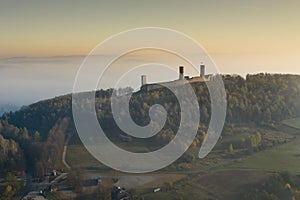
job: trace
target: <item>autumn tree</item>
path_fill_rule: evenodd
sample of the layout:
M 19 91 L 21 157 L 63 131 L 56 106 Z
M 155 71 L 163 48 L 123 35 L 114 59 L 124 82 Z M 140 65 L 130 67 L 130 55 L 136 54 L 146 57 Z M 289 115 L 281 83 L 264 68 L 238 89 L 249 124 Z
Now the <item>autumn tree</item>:
M 228 149 L 230 154 L 232 154 L 234 152 L 233 145 L 231 144 L 229 144 L 229 148 Z

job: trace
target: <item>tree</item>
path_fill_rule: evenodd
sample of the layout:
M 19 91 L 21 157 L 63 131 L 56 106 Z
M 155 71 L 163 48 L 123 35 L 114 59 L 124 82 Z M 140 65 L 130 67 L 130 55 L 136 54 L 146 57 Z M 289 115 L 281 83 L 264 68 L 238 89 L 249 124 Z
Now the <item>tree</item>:
M 205 105 L 202 105 L 200 109 L 201 111 L 201 121 L 204 122 L 208 122 L 209 118 L 209 113 Z
M 263 116 L 264 114 L 264 120 L 266 123 L 270 123 L 272 119 L 272 114 L 269 108 L 264 112 Z
M 10 183 L 14 182 L 16 179 L 14 175 L 10 172 L 9 171 L 6 175 L 6 181 Z
M 34 134 L 34 139 L 35 141 L 39 141 L 40 139 L 40 134 L 37 130 Z
M 29 138 L 28 128 L 27 130 L 26 126 L 23 130 L 22 137 L 23 140 L 28 140 Z
M 250 145 L 253 149 L 254 148 L 258 146 L 258 144 L 256 136 L 250 136 Z
M 13 188 L 11 185 L 8 185 L 5 190 L 4 194 L 7 198 L 8 197 L 12 196 Z
M 233 145 L 231 143 L 229 146 L 229 153 L 231 153 L 232 154 L 234 150 L 233 147 Z
M 173 187 L 173 181 L 170 181 L 166 183 L 166 187 L 169 189 L 172 189 Z
M 45 174 L 45 168 L 42 162 L 40 161 L 38 161 L 35 166 L 35 176 L 39 178 L 43 178 Z
M 261 133 L 260 132 L 256 132 L 256 136 L 258 145 L 261 143 L 262 139 Z
M 111 197 L 111 188 L 106 186 L 99 185 L 97 188 L 96 199 L 103 200 L 109 200 L 113 199 Z
M 71 187 L 74 188 L 75 193 L 76 192 L 80 192 L 78 193 L 82 192 L 83 186 L 83 178 L 82 176 L 83 172 L 81 168 L 73 168 L 75 169 L 71 168 L 73 169 L 68 173 L 68 179 L 67 179 Z
M 173 139 L 174 135 L 173 131 L 170 129 L 166 129 L 168 130 L 163 130 L 158 134 L 156 136 L 156 141 L 161 144 L 164 144 L 169 142 Z
M 251 135 L 249 138 L 250 147 L 255 148 L 256 148 L 261 144 L 262 138 L 261 134 L 260 132 L 256 132 L 256 133 L 255 135 Z

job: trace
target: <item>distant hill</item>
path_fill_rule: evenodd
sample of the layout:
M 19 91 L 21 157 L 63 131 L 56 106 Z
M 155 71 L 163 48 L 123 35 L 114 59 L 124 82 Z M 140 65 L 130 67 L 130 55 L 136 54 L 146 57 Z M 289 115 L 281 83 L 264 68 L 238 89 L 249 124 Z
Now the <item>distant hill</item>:
M 0 104 L 0 115 L 3 115 L 5 113 L 14 112 L 18 110 L 19 108 L 20 110 L 20 107 L 16 105 L 10 104 Z

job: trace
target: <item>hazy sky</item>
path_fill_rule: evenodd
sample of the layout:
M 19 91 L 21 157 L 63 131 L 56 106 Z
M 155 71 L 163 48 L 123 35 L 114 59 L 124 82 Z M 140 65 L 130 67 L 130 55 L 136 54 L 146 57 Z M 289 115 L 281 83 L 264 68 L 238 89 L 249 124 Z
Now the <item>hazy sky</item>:
M 208 52 L 215 61 L 222 73 L 235 73 L 243 75 L 249 73 L 266 72 L 289 73 L 300 73 L 299 63 L 300 45 L 300 0 L 288 1 L 276 0 L 268 1 L 254 0 L 250 1 L 234 0 L 225 1 L 221 0 L 169 1 L 158 0 L 146 1 L 142 0 L 130 1 L 103 1 L 97 0 L 91 1 L 59 0 L 32 0 L 20 1 L 14 0 L 4 1 L 0 0 L 0 57 L 42 57 L 45 63 L 37 67 L 43 67 L 39 72 L 47 74 L 49 70 L 59 66 L 58 74 L 59 80 L 63 78 L 61 74 L 74 74 L 83 59 L 71 62 L 67 65 L 59 64 L 51 61 L 51 56 L 86 55 L 98 44 L 109 36 L 131 28 L 153 26 L 171 28 L 189 35 L 200 43 Z M 33 78 L 38 75 L 31 69 L 38 66 L 24 65 L 18 61 L 18 66 L 22 65 L 22 72 L 14 69 L 15 65 L 9 64 L 1 59 L 0 64 L 0 76 L 5 77 L 10 77 L 11 91 L 18 87 L 17 83 L 39 84 L 38 80 L 29 82 L 21 78 L 23 74 L 32 74 Z M 74 79 L 70 76 L 65 84 L 70 85 Z M 57 82 L 54 75 L 49 81 Z M 60 93 L 70 90 L 65 88 Z M 14 75 L 12 71 L 20 73 Z M 10 68 L 8 72 L 5 66 Z

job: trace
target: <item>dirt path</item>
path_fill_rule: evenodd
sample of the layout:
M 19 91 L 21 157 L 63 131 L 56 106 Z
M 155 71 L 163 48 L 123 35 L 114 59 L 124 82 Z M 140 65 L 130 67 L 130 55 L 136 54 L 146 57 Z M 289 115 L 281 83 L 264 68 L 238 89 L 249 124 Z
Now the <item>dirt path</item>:
M 110 180 L 113 178 L 117 178 L 118 180 L 115 184 L 115 186 L 118 186 L 123 187 L 127 189 L 138 188 L 151 188 L 160 187 L 164 186 L 165 183 L 172 182 L 185 178 L 187 176 L 186 174 L 174 173 L 160 173 L 138 174 L 132 174 L 122 173 L 114 174 L 110 172 L 104 173 L 105 172 L 90 171 L 86 171 L 84 174 L 84 178 L 88 180 L 89 179 L 95 179 L 100 176 L 104 179 Z
M 62 155 L 62 162 L 66 167 L 69 171 L 71 169 L 70 165 L 66 162 L 65 158 L 66 158 L 67 147 L 70 139 L 71 138 L 71 134 L 68 134 L 66 141 L 64 145 L 64 149 Z

